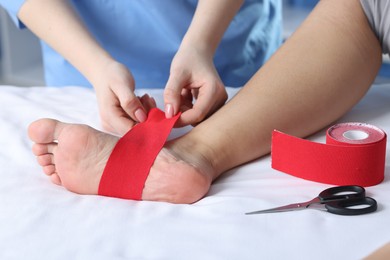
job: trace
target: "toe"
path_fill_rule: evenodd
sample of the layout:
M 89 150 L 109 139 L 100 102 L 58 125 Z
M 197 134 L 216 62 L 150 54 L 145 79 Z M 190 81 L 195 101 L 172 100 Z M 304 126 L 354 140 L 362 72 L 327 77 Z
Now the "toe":
M 44 173 L 49 176 L 57 172 L 56 171 L 55 165 L 47 165 L 42 167 Z
M 52 119 L 40 119 L 30 124 L 28 131 L 29 136 L 31 140 L 37 143 L 51 143 L 55 140 L 57 139 L 58 134 L 61 130 L 63 127 L 64 123 L 62 123 L 56 120 Z
M 39 144 L 37 143 L 32 146 L 32 150 L 34 155 L 38 156 L 46 154 L 53 154 L 57 146 L 57 143 L 41 144 Z
M 61 180 L 57 173 L 52 173 L 54 174 L 50 175 L 50 178 L 53 183 L 59 185 L 61 185 Z
M 52 154 L 45 154 L 43 155 L 37 156 L 37 160 L 39 165 L 43 166 L 52 165 L 54 164 L 54 158 Z

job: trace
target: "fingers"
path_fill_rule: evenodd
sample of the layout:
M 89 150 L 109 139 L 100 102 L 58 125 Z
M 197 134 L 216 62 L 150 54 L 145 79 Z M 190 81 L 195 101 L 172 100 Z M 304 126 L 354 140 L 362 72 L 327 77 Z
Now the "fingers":
M 126 113 L 126 114 L 130 116 L 130 118 L 137 122 L 142 122 L 146 121 L 147 117 L 147 112 L 145 108 L 144 108 L 140 99 L 135 95 L 133 91 L 129 90 L 127 91 L 122 91 L 126 93 L 120 93 L 120 91 L 117 95 L 119 99 L 120 105 L 120 106 Z
M 178 78 L 175 74 L 171 74 L 166 85 L 164 92 L 165 115 L 167 118 L 171 118 L 178 113 L 180 106 L 181 95 L 182 89 L 182 84 L 183 80 Z
M 205 53 L 193 48 L 180 47 L 171 64 L 170 75 L 164 91 L 165 114 L 167 118 L 171 118 L 180 111 L 183 112 L 175 127 L 198 123 L 221 107 L 227 99 L 227 94 L 224 86 L 213 63 L 212 55 Z M 193 98 L 197 99 L 193 105 Z
M 129 131 L 136 123 L 146 121 L 147 115 L 147 111 L 144 107 L 140 99 L 134 94 L 132 86 L 125 86 L 121 84 L 116 85 L 114 84 L 104 92 L 98 94 L 100 116 L 101 116 L 103 128 L 112 133 L 122 135 Z
M 204 86 L 200 88 L 191 90 L 191 95 L 184 91 L 185 96 L 182 95 L 180 110 L 182 113 L 181 117 L 175 125 L 175 127 L 182 127 L 188 125 L 195 125 L 199 123 L 205 119 L 216 111 L 223 106 L 227 99 L 228 98 L 226 90 L 222 84 L 221 85 L 212 87 L 208 86 Z M 192 97 L 196 98 L 195 102 L 196 103 L 192 104 Z M 191 99 L 190 101 L 189 96 Z
M 113 112 L 107 111 L 109 116 L 109 119 L 105 119 L 106 117 L 102 115 L 101 117 L 102 119 L 102 128 L 109 132 L 116 135 L 122 136 L 128 132 L 131 128 L 135 126 L 136 122 L 131 119 L 122 111 L 117 111 Z
M 119 134 L 121 136 L 128 132 L 131 128 L 135 126 L 138 122 L 129 116 L 127 112 L 123 108 L 120 104 L 116 105 L 109 106 L 107 110 L 102 111 L 101 115 L 102 119 L 103 128 L 108 131 L 115 134 Z M 149 110 L 156 107 L 156 102 L 153 97 L 150 97 L 147 93 L 141 97 L 135 97 L 141 105 L 145 112 L 145 117 L 144 122 L 146 120 L 146 116 Z
M 143 96 L 138 99 L 141 101 L 141 102 L 143 106 L 146 110 L 148 113 L 152 108 L 156 108 L 157 106 L 156 102 L 154 98 L 149 96 L 148 94 L 144 94 Z
M 216 100 L 214 100 L 210 97 L 199 97 L 201 98 L 197 99 L 191 108 L 187 105 L 182 106 L 181 108 L 182 114 L 178 122 L 175 126 L 178 127 L 182 127 L 188 125 L 195 125 L 199 123 L 221 106 L 222 105 L 216 105 L 212 103 Z
M 156 102 L 153 99 L 146 95 L 140 98 L 136 96 L 134 92 L 135 86 L 135 81 L 129 69 L 119 62 L 113 61 L 107 65 L 102 75 L 95 82 L 94 87 L 96 91 L 96 95 L 98 100 L 99 110 L 100 116 L 102 120 L 102 124 L 104 129 L 112 133 L 122 135 L 128 131 L 137 123 L 146 121 L 147 117 L 147 112 L 152 108 L 156 106 Z

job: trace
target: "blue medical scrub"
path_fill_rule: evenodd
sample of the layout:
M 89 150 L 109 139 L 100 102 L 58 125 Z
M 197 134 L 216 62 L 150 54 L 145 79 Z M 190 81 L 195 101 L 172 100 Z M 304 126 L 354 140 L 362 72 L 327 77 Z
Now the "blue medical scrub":
M 168 80 L 170 64 L 193 17 L 197 4 L 197 0 L 146 0 L 142 1 L 116 0 L 73 0 L 71 2 L 91 32 L 102 46 L 116 59 L 127 66 L 131 71 L 135 79 L 137 87 L 146 88 L 163 88 Z M 281 45 L 281 0 L 246 0 L 226 32 L 216 52 L 214 62 L 221 78 L 226 86 L 238 87 L 243 85 L 271 55 Z M 43 55 L 46 84 L 50 86 L 59 86 L 74 85 L 91 87 L 90 83 L 70 64 L 60 55 L 43 42 L 41 42 Z M 18 27 L 23 28 L 23 24 L 17 19 L 17 14 L 24 0 L 0 0 L 0 4 L 6 9 Z

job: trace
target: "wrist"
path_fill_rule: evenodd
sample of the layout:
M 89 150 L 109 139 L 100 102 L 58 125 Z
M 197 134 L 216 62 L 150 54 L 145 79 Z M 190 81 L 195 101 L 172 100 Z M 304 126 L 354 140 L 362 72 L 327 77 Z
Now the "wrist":
M 193 37 L 190 35 L 186 35 L 183 39 L 179 49 L 179 51 L 188 51 L 195 52 L 197 55 L 211 59 L 213 59 L 215 53 L 216 47 L 215 47 L 208 41 L 200 37 Z
M 96 59 L 92 62 L 90 64 L 86 64 L 86 70 L 82 72 L 87 79 L 94 87 L 97 86 L 101 85 L 105 81 L 104 78 L 112 69 L 111 68 L 122 65 L 108 55 L 104 55 Z

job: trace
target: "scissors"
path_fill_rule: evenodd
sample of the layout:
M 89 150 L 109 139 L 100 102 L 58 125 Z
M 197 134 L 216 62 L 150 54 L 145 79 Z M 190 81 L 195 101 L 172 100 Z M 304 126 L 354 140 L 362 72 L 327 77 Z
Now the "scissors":
M 331 213 L 339 215 L 359 215 L 373 212 L 377 210 L 377 203 L 375 199 L 365 196 L 365 190 L 363 187 L 355 185 L 350 185 L 348 186 L 339 186 L 328 188 L 323 191 L 315 198 L 307 202 L 290 204 L 289 205 L 263 210 L 256 211 L 245 213 L 247 215 L 267 213 L 301 210 L 311 208 L 325 210 Z

